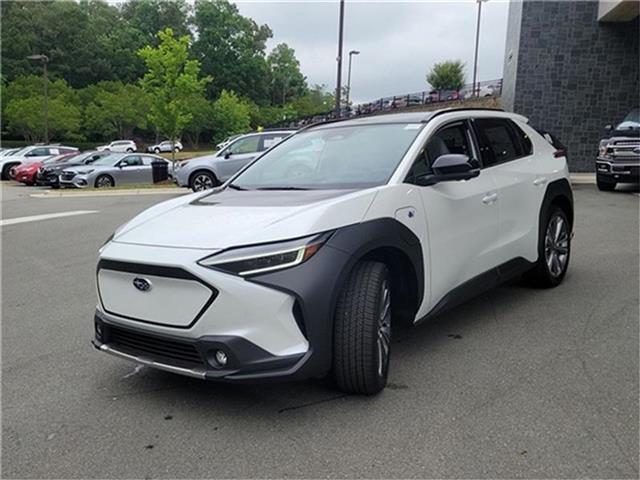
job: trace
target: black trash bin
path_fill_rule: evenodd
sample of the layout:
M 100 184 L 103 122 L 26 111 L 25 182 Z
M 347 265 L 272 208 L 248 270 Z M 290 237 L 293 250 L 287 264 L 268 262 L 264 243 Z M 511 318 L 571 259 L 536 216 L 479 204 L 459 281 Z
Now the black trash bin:
M 168 180 L 168 162 L 159 160 L 152 161 L 152 169 L 153 183 L 163 182 Z

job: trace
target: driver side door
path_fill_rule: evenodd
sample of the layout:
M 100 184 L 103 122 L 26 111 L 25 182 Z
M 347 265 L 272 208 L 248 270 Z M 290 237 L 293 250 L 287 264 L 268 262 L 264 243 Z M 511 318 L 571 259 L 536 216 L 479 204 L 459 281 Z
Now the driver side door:
M 425 267 L 431 277 L 431 300 L 425 313 L 436 305 L 447 293 L 497 266 L 499 230 L 498 200 L 495 181 L 490 172 L 481 171 L 479 176 L 464 181 L 445 181 L 429 186 L 417 186 L 420 193 L 426 218 L 430 249 L 430 256 Z M 407 181 L 430 172 L 432 163 L 443 154 L 465 154 L 480 167 L 479 154 L 468 121 L 464 120 L 445 124 L 428 139 L 410 171 Z
M 249 136 L 243 137 L 234 142 L 221 152 L 221 157 L 218 163 L 219 167 L 217 173 L 220 181 L 224 182 L 232 176 L 257 156 L 259 152 L 260 135 Z

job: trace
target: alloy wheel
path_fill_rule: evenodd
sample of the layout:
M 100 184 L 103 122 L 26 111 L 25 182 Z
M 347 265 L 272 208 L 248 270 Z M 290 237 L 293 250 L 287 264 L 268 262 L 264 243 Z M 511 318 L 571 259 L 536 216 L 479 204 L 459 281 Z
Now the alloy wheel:
M 99 188 L 109 187 L 113 186 L 111 181 L 108 177 L 104 176 L 101 177 L 96 180 L 96 187 Z
M 381 291 L 380 306 L 379 310 L 378 331 L 377 345 L 378 355 L 378 375 L 383 378 L 388 365 L 389 359 L 391 332 L 391 311 L 390 292 L 387 281 L 382 284 Z
M 212 179 L 209 175 L 203 174 L 198 174 L 194 179 L 193 183 L 193 187 L 194 191 L 201 191 L 213 188 L 214 184 Z
M 556 214 L 550 220 L 548 224 L 545 236 L 545 258 L 548 270 L 551 275 L 556 278 L 562 275 L 567 265 L 569 253 L 569 233 L 567 223 L 561 215 Z

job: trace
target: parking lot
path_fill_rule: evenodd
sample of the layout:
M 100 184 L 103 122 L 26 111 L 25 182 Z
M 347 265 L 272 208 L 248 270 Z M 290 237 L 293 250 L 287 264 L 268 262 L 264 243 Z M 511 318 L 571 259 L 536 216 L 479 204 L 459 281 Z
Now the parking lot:
M 41 199 L 28 196 L 39 189 L 3 183 L 3 220 L 80 210 L 93 212 L 2 226 L 2 476 L 24 478 L 291 477 L 472 478 L 638 478 L 639 347 L 638 192 L 601 193 L 592 185 L 575 186 L 576 218 L 573 257 L 566 282 L 554 290 L 532 290 L 515 283 L 504 286 L 411 331 L 402 332 L 394 339 L 389 387 L 376 397 L 345 396 L 321 379 L 293 384 L 241 385 L 207 383 L 129 364 L 94 350 L 90 343 L 96 298 L 94 282 L 97 250 L 115 228 L 137 213 L 170 196 L 154 195 Z

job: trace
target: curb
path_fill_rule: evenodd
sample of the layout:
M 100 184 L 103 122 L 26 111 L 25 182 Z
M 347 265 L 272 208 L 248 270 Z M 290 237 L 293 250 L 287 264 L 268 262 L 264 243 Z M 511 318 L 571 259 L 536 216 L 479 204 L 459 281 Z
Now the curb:
M 64 198 L 87 197 L 100 197 L 123 196 L 150 195 L 181 195 L 191 193 L 189 190 L 180 188 L 157 188 L 155 189 L 116 190 L 112 191 L 96 192 L 82 192 L 74 193 L 50 190 L 46 193 L 39 193 L 31 194 L 28 196 L 35 198 Z

